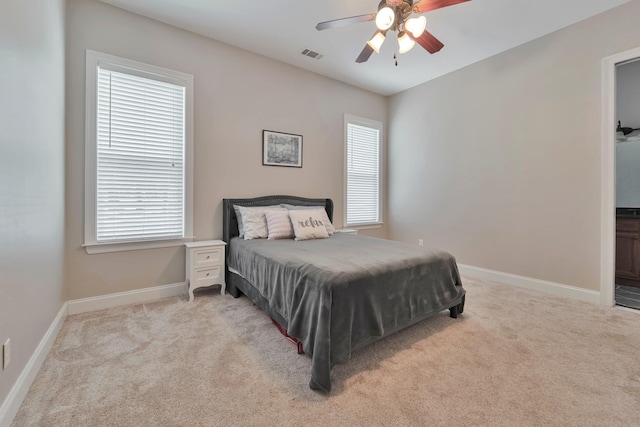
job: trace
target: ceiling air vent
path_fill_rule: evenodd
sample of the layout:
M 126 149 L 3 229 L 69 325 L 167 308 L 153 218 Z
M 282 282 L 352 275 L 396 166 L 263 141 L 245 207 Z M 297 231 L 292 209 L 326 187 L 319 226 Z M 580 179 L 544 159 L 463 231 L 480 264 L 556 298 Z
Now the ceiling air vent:
M 324 56 L 314 51 L 308 50 L 310 49 L 306 49 L 301 52 L 303 56 L 304 55 L 310 57 L 317 60 L 321 59 Z

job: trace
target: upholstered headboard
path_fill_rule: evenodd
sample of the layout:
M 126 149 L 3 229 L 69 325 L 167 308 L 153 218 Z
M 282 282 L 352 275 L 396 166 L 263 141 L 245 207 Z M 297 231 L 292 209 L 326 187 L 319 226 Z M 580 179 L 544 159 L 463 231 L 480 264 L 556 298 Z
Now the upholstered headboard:
M 248 206 L 266 206 L 283 204 L 287 204 L 303 206 L 324 206 L 330 220 L 333 221 L 333 203 L 331 199 L 313 199 L 294 196 L 278 195 L 266 196 L 254 198 L 236 199 L 223 199 L 223 240 L 228 243 L 234 237 L 239 236 L 238 223 L 233 205 Z

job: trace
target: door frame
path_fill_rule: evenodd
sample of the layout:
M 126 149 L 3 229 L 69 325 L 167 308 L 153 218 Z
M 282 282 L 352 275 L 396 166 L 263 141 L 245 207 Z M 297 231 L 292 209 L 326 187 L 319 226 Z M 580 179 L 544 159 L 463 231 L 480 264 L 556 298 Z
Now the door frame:
M 615 131 L 616 95 L 616 66 L 621 63 L 640 58 L 640 47 L 609 56 L 602 59 L 602 113 L 601 136 L 601 261 L 600 300 L 601 304 L 610 307 L 615 305 L 615 210 L 616 206 L 615 191 L 616 168 L 615 159 Z

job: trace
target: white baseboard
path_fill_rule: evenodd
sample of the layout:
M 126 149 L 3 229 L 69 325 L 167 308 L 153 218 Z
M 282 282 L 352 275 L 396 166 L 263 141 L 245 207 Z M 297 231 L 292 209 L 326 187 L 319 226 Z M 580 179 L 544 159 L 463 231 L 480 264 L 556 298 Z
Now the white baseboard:
M 461 274 L 474 278 L 489 280 L 511 285 L 517 287 L 538 291 L 557 296 L 566 297 L 596 304 L 600 304 L 600 294 L 599 292 L 576 287 L 522 276 L 462 264 L 458 264 L 459 270 Z
M 65 302 L 40 342 L 0 408 L 0 427 L 9 427 L 18 411 L 45 359 L 55 341 L 67 315 L 67 303 Z
M 164 298 L 182 295 L 186 295 L 187 291 L 185 282 L 180 283 L 158 286 L 94 297 L 73 300 L 67 301 L 68 309 L 68 315 L 72 315 L 132 304 L 138 304 Z

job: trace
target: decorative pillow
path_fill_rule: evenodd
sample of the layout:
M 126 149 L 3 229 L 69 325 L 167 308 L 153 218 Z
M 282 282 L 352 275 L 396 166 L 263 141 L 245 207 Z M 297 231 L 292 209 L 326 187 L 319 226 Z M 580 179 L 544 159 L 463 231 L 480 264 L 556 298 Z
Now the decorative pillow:
M 323 206 L 302 206 L 287 204 L 281 204 L 280 206 L 288 209 L 289 210 L 307 210 L 311 209 L 316 210 L 322 210 L 323 220 L 329 236 L 333 235 L 335 231 L 335 228 L 331 222 L 325 209 Z
M 265 212 L 265 217 L 267 222 L 268 234 L 268 240 L 286 239 L 290 239 L 294 237 L 294 233 L 288 210 L 270 210 Z
M 244 237 L 244 231 L 242 217 L 240 210 L 240 206 L 236 205 L 233 205 L 234 210 L 236 214 L 236 216 L 238 227 L 239 233 L 239 237 L 242 238 Z
M 312 239 L 326 238 L 329 237 L 322 213 L 325 209 L 305 209 L 301 210 L 289 210 L 289 214 L 294 232 L 296 241 Z
M 234 208 L 237 207 L 240 213 L 242 220 L 244 235 L 244 239 L 247 240 L 264 238 L 268 238 L 268 231 L 265 212 L 272 210 L 279 210 L 286 211 L 285 209 L 277 206 L 259 207 L 247 207 L 234 205 Z

